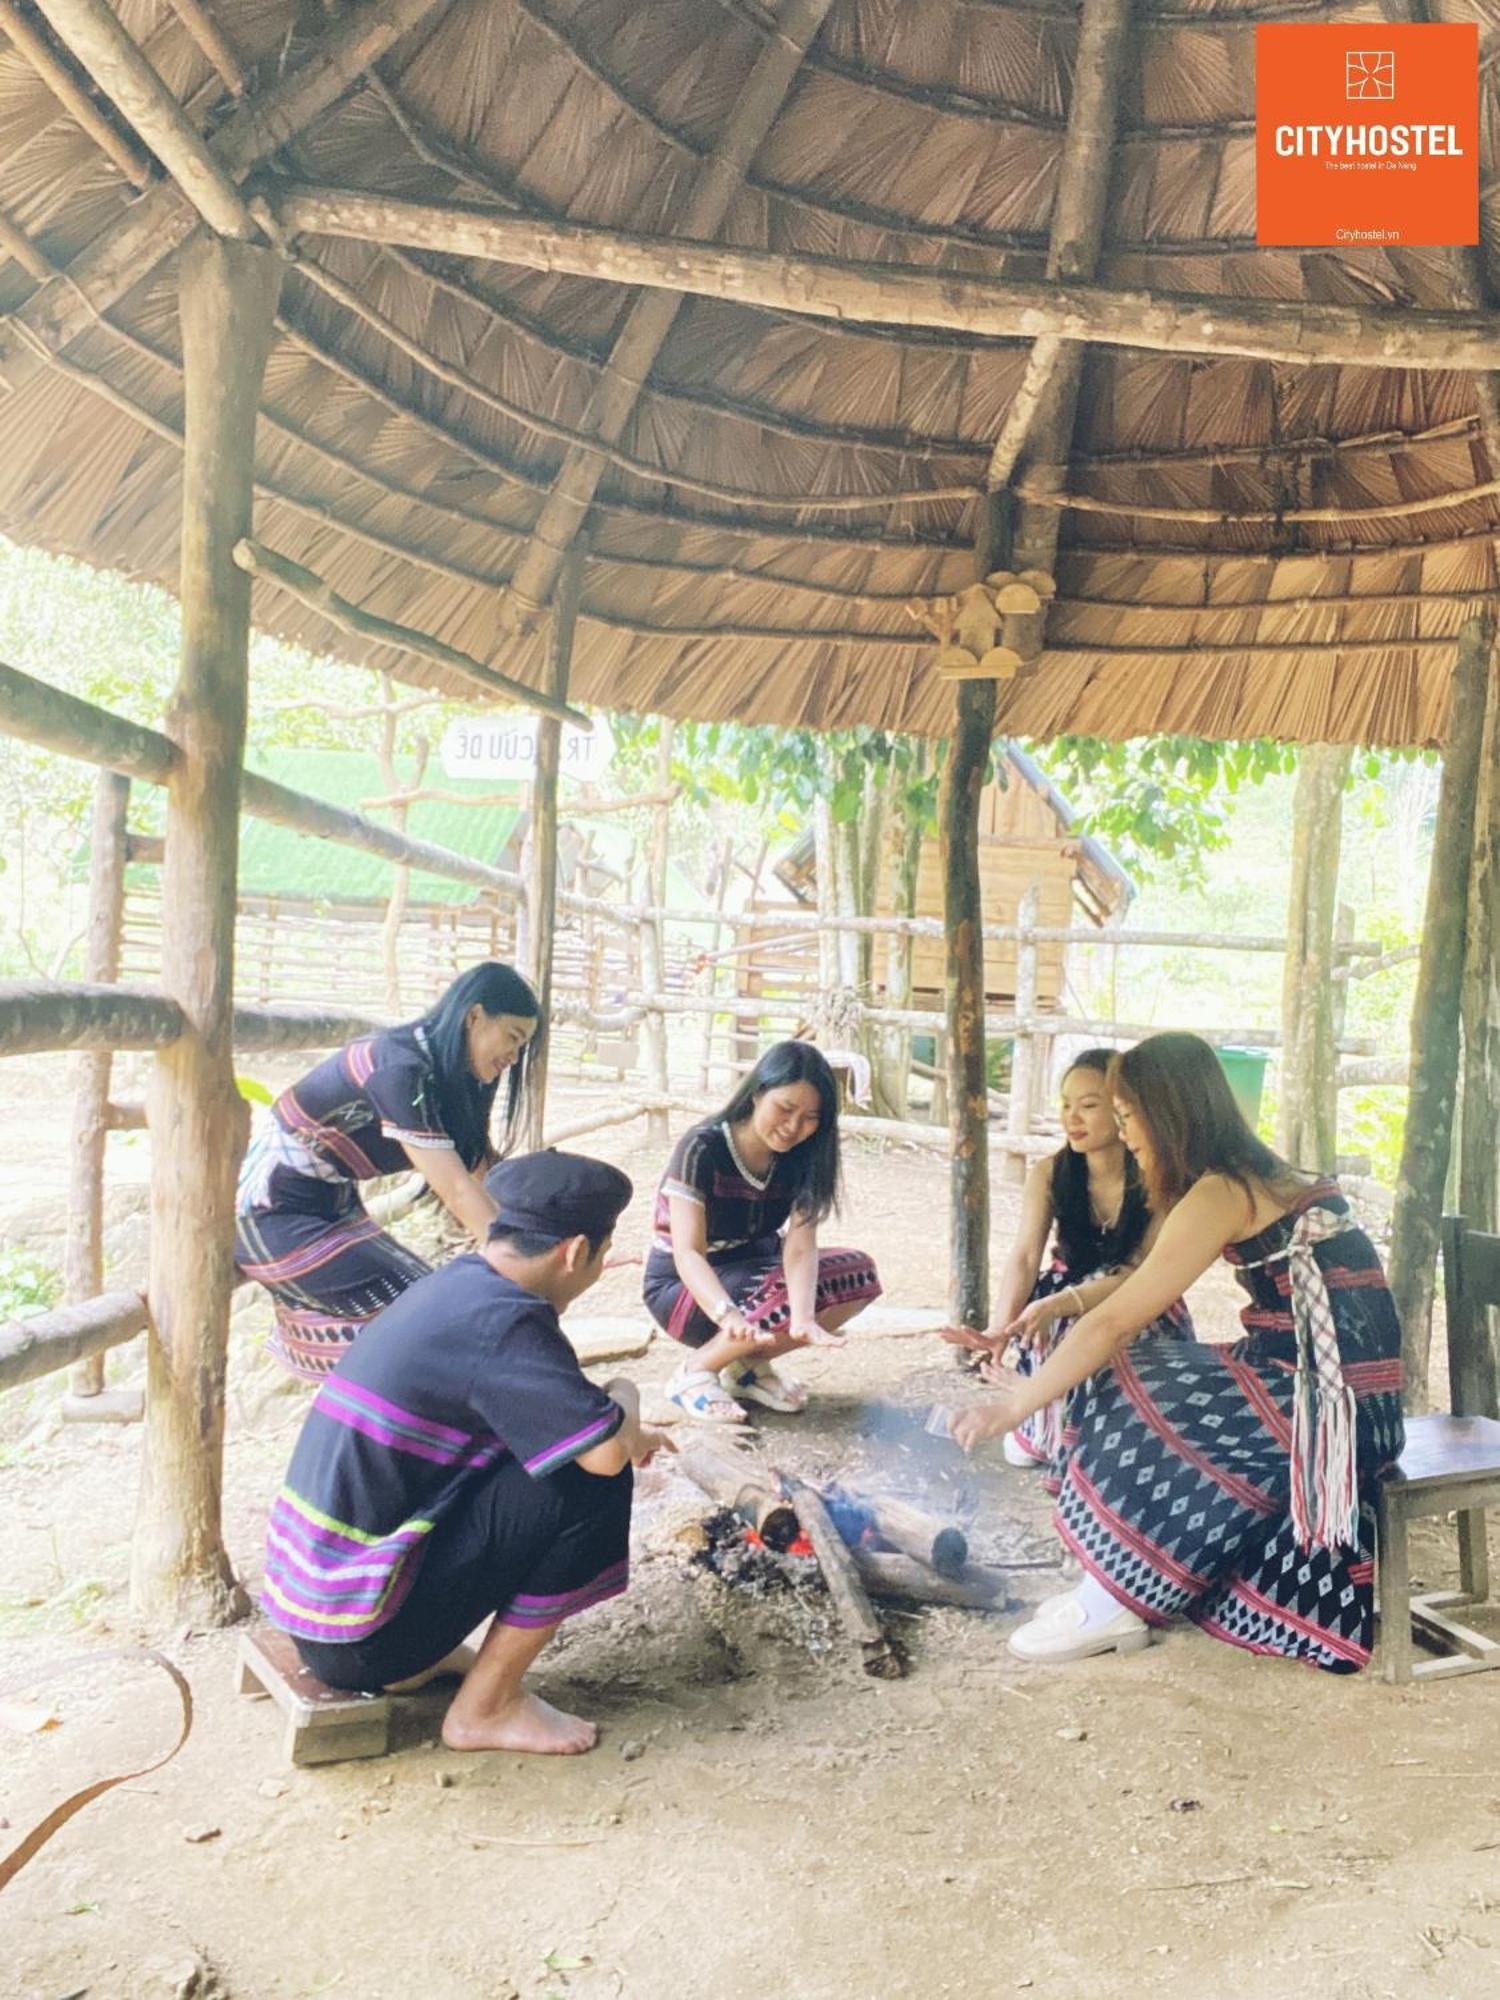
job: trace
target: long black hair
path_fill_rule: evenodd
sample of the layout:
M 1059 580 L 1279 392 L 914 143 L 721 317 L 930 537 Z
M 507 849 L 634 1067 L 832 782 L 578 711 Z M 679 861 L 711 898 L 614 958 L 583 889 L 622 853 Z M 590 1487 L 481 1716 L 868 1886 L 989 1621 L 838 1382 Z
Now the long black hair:
M 1085 1272 L 1127 1262 L 1140 1246 L 1151 1218 L 1144 1181 L 1133 1155 L 1124 1150 L 1124 1189 L 1116 1221 L 1102 1229 L 1091 1213 L 1087 1157 L 1065 1144 L 1052 1159 L 1052 1198 L 1058 1250 L 1069 1272 Z M 1091 1047 L 1077 1054 L 1065 1073 L 1064 1080 L 1080 1068 L 1097 1074 L 1103 1086 L 1116 1052 L 1106 1047 Z
M 1115 1097 L 1132 1108 L 1144 1126 L 1150 1149 L 1146 1174 L 1152 1206 L 1163 1215 L 1205 1174 L 1218 1173 L 1235 1181 L 1251 1197 L 1257 1180 L 1279 1196 L 1289 1196 L 1311 1182 L 1265 1144 L 1247 1123 L 1212 1047 L 1197 1035 L 1181 1031 L 1168 1031 L 1149 1037 L 1117 1057 L 1110 1067 L 1109 1084 Z
M 537 1028 L 505 1075 L 507 1092 L 504 1128 L 499 1149 L 501 1157 L 510 1152 L 545 1029 L 538 1000 L 531 986 L 512 966 L 488 960 L 458 975 L 430 1010 L 413 1025 L 424 1039 L 432 1061 L 441 1123 L 465 1164 L 471 1170 L 485 1158 L 490 1140 L 490 1119 L 500 1079 L 482 1085 L 470 1067 L 467 1034 L 468 1015 L 477 1004 L 487 1016 L 511 1015 L 537 1020 Z
M 788 1040 L 767 1049 L 710 1125 L 739 1126 L 749 1118 L 758 1099 L 771 1089 L 806 1083 L 815 1089 L 820 1103 L 817 1130 L 786 1154 L 778 1156 L 774 1167 L 780 1189 L 791 1192 L 794 1214 L 814 1224 L 822 1222 L 839 1204 L 841 1188 L 837 1085 L 831 1067 L 821 1052 L 807 1041 Z

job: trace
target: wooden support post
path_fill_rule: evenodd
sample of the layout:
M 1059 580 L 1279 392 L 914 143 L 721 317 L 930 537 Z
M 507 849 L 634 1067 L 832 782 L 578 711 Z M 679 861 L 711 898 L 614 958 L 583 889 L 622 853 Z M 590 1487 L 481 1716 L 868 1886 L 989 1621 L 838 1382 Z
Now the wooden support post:
M 526 902 L 527 928 L 527 971 L 546 1021 L 550 1012 L 558 896 L 557 859 L 562 721 L 571 672 L 571 660 L 587 550 L 587 542 L 581 538 L 569 549 L 562 570 L 549 638 L 547 692 L 555 712 L 539 715 L 537 726 L 537 763 L 531 790 L 532 803 Z M 527 1145 L 534 1150 L 542 1145 L 549 1050 L 545 1034 L 533 1062 L 531 1102 L 528 1113 Z
M 985 1026 L 985 983 L 982 890 L 979 845 L 980 801 L 989 774 L 998 691 L 994 680 L 972 680 L 957 685 L 955 723 L 943 777 L 939 816 L 943 880 L 947 1109 L 951 1150 L 949 1303 L 952 1323 L 983 1331 L 989 1318 L 989 1225 L 990 1193 Z M 1009 558 L 1015 508 L 1009 493 L 993 493 L 981 501 L 974 560 L 975 577 L 981 579 Z
M 675 725 L 669 718 L 661 717 L 656 752 L 656 791 L 664 801 L 653 809 L 645 901 L 657 914 L 644 919 L 642 934 L 643 951 L 650 949 L 648 991 L 666 992 L 666 945 L 664 911 L 666 901 L 671 819 L 670 794 Z M 665 1096 L 670 1087 L 669 1037 L 667 1016 L 659 1010 L 650 1010 L 643 1021 L 646 1081 L 651 1090 Z M 653 1145 L 665 1147 L 670 1137 L 669 1114 L 663 1109 L 652 1109 L 647 1116 L 647 1136 Z M 712 1014 L 705 1016 L 711 1031 Z
M 1422 933 L 1422 951 L 1411 1019 L 1411 1058 L 1407 1115 L 1394 1204 L 1389 1278 L 1402 1329 L 1407 1405 L 1416 1410 L 1426 1406 L 1431 1325 L 1445 1181 L 1449 1164 L 1458 1086 L 1462 976 L 1467 918 L 1465 899 L 1455 888 L 1467 878 L 1474 841 L 1475 812 L 1495 628 L 1492 614 L 1472 618 L 1462 630 L 1453 680 L 1449 723 Z
M 79 1057 L 74 1088 L 67 1232 L 64 1252 L 63 1303 L 75 1307 L 103 1291 L 103 1189 L 112 1057 L 109 1050 L 95 1050 Z M 84 972 L 87 980 L 113 983 L 119 976 L 130 780 L 103 770 L 96 781 L 91 844 L 88 928 Z M 97 1398 L 103 1387 L 104 1356 L 97 1353 L 76 1365 L 70 1387 L 75 1398 Z
M 1037 1010 L 1039 990 L 1039 948 L 1030 933 L 1037 923 L 1040 909 L 1040 885 L 1033 880 L 1022 893 L 1017 910 L 1018 937 L 1016 959 L 1015 1013 L 1020 1020 L 1031 1019 Z M 1029 1135 L 1039 1064 L 1038 1043 L 1031 1034 L 1018 1028 L 1012 1042 L 1011 1076 L 1007 1112 L 1007 1135 L 1021 1141 Z M 1024 1181 L 1029 1164 L 1024 1153 L 1018 1149 L 1006 1154 L 1006 1179 L 1016 1183 Z
M 1467 918 L 1461 1001 L 1463 1049 L 1462 1104 L 1459 1143 L 1459 1207 L 1468 1228 L 1490 1234 L 1500 1231 L 1500 1196 L 1496 1128 L 1500 1115 L 1500 693 L 1492 667 L 1481 751 L 1467 896 Z
M 1347 745 L 1312 744 L 1300 749 L 1294 798 L 1292 870 L 1282 991 L 1282 1050 L 1280 1152 L 1295 1165 L 1323 1174 L 1334 1171 L 1337 1151 L 1337 1055 L 1334 1022 L 1334 940 L 1341 840 L 1342 796 L 1353 753 Z
M 237 1169 L 248 1132 L 248 1110 L 235 1085 L 231 1048 L 238 817 L 247 702 L 250 584 L 232 553 L 251 525 L 256 413 L 284 265 L 272 251 L 202 235 L 186 246 L 179 269 L 186 402 L 182 540 L 183 662 L 167 725 L 180 757 L 169 780 L 161 946 L 163 984 L 186 1016 L 185 1034 L 158 1057 L 150 1101 L 153 1138 L 147 1413 L 132 1562 L 132 1602 L 138 1614 L 156 1621 L 184 1616 L 215 1624 L 245 1607 L 221 1540 L 221 1500 L 224 1393 Z

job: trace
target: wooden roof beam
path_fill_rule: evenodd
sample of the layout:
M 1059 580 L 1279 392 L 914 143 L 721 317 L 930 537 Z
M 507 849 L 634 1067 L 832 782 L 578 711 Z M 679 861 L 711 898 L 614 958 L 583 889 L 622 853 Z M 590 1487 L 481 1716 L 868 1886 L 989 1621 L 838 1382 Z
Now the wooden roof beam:
M 224 237 L 246 241 L 259 241 L 260 233 L 241 199 L 237 187 L 140 48 L 104 0 L 36 0 L 49 22 L 110 102 L 116 105 L 132 129 L 146 142 L 206 223 Z
M 720 227 L 754 157 L 788 95 L 808 47 L 818 33 L 833 0 L 787 0 L 778 15 L 775 35 L 765 46 L 737 100 L 713 154 L 700 166 L 682 218 L 683 233 L 690 237 L 712 237 Z M 599 450 L 576 445 L 569 450 L 516 569 L 506 604 L 513 623 L 520 628 L 534 622 L 553 594 L 568 549 L 580 531 L 608 461 Z M 633 305 L 596 390 L 590 413 L 590 428 L 600 447 L 617 445 L 675 317 L 681 299 L 669 291 L 651 289 Z
M 280 187 L 270 205 L 286 231 L 383 242 L 509 263 L 524 268 L 794 311 L 813 318 L 939 329 L 988 337 L 1041 336 L 1155 351 L 1239 356 L 1298 365 L 1336 364 L 1427 371 L 1500 369 L 1500 319 L 1484 310 L 1362 309 L 1303 302 L 1122 291 L 1091 284 L 997 279 L 893 265 L 791 255 L 538 220 L 470 204 L 419 203 L 355 191 Z
M 0 356 L 6 388 L 18 393 L 47 363 L 15 328 L 25 328 L 46 350 L 61 351 L 183 244 L 198 222 L 197 212 L 172 183 L 157 183 L 11 316 L 14 327 L 0 319 Z M 208 150 L 236 182 L 314 122 L 366 70 L 398 41 L 448 5 L 451 0 L 369 0 L 335 23 L 310 50 L 305 60 L 262 92 L 245 99 L 212 137 Z
M 148 187 L 152 177 L 151 158 L 126 135 L 101 110 L 77 76 L 58 55 L 51 42 L 11 0 L 0 0 L 0 26 L 16 50 L 25 58 L 71 119 L 95 142 L 127 180 L 139 190 Z
M 378 644 L 415 654 L 462 678 L 483 694 L 504 699 L 587 732 L 593 730 L 590 717 L 551 694 L 529 687 L 477 661 L 429 635 L 370 613 L 344 599 L 310 569 L 252 539 L 241 539 L 232 551 L 235 564 L 253 577 L 266 579 L 343 631 Z
M 186 31 L 219 75 L 232 95 L 240 99 L 245 93 L 247 76 L 228 37 L 199 0 L 169 0 L 169 4 Z

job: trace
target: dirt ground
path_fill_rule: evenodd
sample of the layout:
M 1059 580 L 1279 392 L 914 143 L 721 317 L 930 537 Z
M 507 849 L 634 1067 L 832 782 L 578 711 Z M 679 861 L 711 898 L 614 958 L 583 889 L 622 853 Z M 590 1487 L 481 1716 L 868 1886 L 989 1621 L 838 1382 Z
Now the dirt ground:
M 545 1693 L 603 1722 L 601 1747 L 585 1759 L 466 1758 L 439 1748 L 431 1699 L 410 1705 L 389 1758 L 301 1772 L 285 1768 L 273 1712 L 233 1693 L 233 1632 L 153 1634 L 191 1679 L 196 1726 L 176 1761 L 84 1809 L 7 1890 L 0 1992 L 44 2000 L 233 1995 L 236 2000 L 605 2000 L 675 1994 L 690 2000 L 920 2000 L 1026 1992 L 1041 2000 L 1186 2000 L 1225 1993 L 1261 2000 L 1493 1996 L 1500 1987 L 1500 1680 L 1481 1675 L 1418 1692 L 1261 1661 L 1184 1630 L 1142 1654 L 1047 1670 L 1015 1662 L 1003 1646 L 1024 1605 L 1059 1586 L 1055 1569 L 1017 1568 L 1013 1609 L 892 1617 L 912 1660 L 904 1682 L 866 1679 L 816 1600 L 736 1592 L 692 1566 L 679 1531 L 706 1506 L 670 1471 L 642 1482 L 630 1594 L 572 1623 L 537 1677 Z M 133 1641 L 125 1589 L 139 1431 L 59 1427 L 54 1381 L 0 1403 L 0 1693 L 29 1692 L 54 1706 L 58 1727 L 0 1737 L 0 1849 L 73 1788 L 159 1755 L 173 1732 L 173 1697 L 160 1674 L 105 1666 L 63 1678 L 60 1662 Z M 801 1420 L 762 1414 L 759 1434 L 779 1464 L 818 1475 L 854 1470 L 969 1516 L 977 1555 L 1034 1562 L 1055 1557 L 1044 1494 L 989 1446 L 973 1465 L 919 1427 L 931 1401 L 966 1393 L 944 1350 L 884 1314 L 845 1351 L 804 1358 L 817 1396 Z M 915 1149 L 853 1147 L 838 1237 L 876 1251 L 890 1308 L 941 1308 L 946 1280 L 945 1162 Z M 261 1356 L 265 1307 L 251 1298 L 236 1313 L 226 1472 L 227 1542 L 242 1576 L 258 1576 L 263 1521 L 305 1404 Z M 17 1140 L 0 1181 L 2 1241 L 55 1255 L 62 1175 L 57 1067 L 11 1064 L 4 1079 Z M 631 1126 L 587 1142 L 634 1174 L 639 1192 L 619 1247 L 641 1250 L 656 1158 Z M 138 1257 L 141 1152 L 112 1160 L 116 1267 Z M 589 1314 L 635 1311 L 640 1269 L 624 1266 L 581 1306 Z M 1202 1331 L 1229 1335 L 1234 1288 L 1217 1275 L 1193 1299 Z M 1434 1529 L 1416 1548 L 1413 1567 L 1433 1585 L 1455 1573 L 1450 1531 Z M 661 1341 L 625 1370 L 655 1387 L 673 1362 Z M 1015 1209 L 997 1196 L 997 1245 Z

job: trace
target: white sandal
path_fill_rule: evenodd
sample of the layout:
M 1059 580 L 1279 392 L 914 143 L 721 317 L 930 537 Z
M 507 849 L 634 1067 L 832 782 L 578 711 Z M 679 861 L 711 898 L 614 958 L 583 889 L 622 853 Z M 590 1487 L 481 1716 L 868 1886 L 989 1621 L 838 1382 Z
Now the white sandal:
M 712 1371 L 690 1368 L 684 1361 L 664 1388 L 665 1399 L 688 1416 L 706 1422 L 732 1425 L 746 1421 L 746 1411 L 726 1390 L 719 1378 Z
M 720 1371 L 718 1380 L 732 1396 L 755 1402 L 778 1413 L 799 1414 L 805 1409 L 808 1399 L 807 1388 L 793 1377 L 781 1375 L 771 1363 L 735 1362 Z

